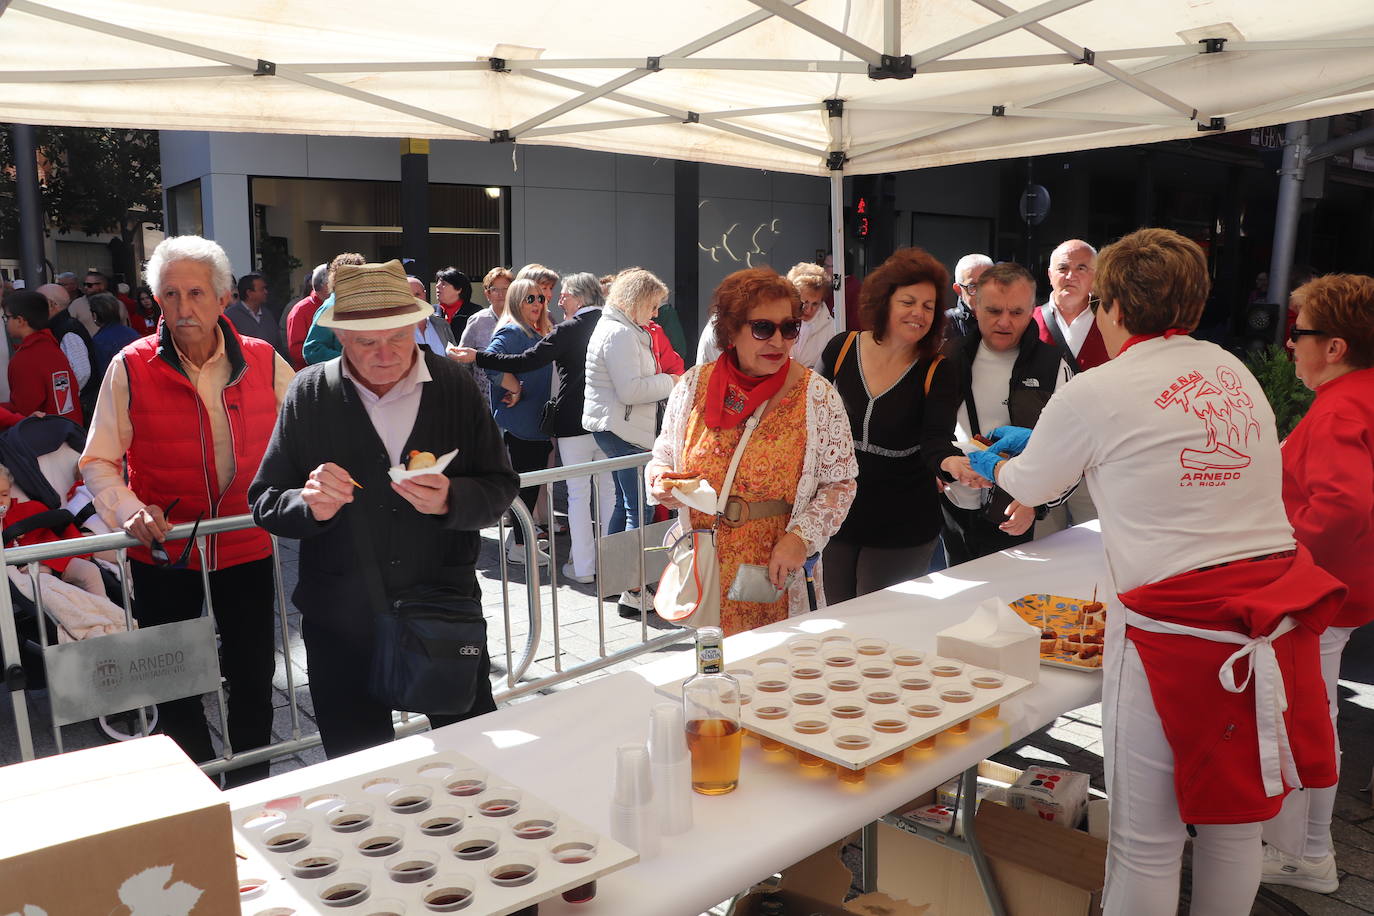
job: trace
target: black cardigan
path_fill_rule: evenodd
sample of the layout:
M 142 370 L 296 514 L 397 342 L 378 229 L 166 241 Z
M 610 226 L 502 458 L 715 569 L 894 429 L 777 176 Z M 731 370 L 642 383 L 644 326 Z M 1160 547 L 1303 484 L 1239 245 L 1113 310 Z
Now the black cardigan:
M 501 354 L 478 351 L 475 364 L 483 369 L 516 373 L 538 369 L 555 362 L 560 382 L 559 391 L 555 399 L 555 425 L 552 435 L 560 438 L 587 435 L 581 423 L 585 394 L 585 373 L 586 355 L 591 335 L 601 315 L 601 309 L 589 309 L 556 325 L 548 336 L 520 354 Z
M 342 377 L 340 357 L 302 370 L 289 388 L 270 442 L 248 494 L 257 524 L 279 536 L 300 539 L 299 581 L 292 600 L 313 626 L 331 629 L 347 639 L 372 639 L 372 611 L 386 599 L 371 588 L 361 564 L 372 563 L 387 595 L 420 584 L 451 586 L 478 598 L 475 565 L 480 547 L 479 529 L 494 524 L 515 497 L 518 486 L 498 430 L 469 373 L 443 356 L 422 353 L 433 380 L 424 384 L 417 419 L 404 447 L 442 454 L 455 448 L 459 451 L 444 473 L 450 478 L 449 512 L 444 517 L 421 515 L 391 487 L 388 471 L 391 462 L 352 382 Z M 316 522 L 300 494 L 310 471 L 332 460 L 362 485 L 353 501 L 327 522 Z M 354 525 L 365 525 L 373 553 L 359 556 Z

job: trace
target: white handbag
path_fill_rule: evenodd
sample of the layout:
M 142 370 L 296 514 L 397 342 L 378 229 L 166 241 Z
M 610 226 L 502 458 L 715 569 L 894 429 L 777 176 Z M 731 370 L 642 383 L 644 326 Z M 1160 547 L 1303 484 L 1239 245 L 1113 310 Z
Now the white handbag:
M 669 556 L 654 597 L 654 608 L 663 619 L 693 627 L 720 626 L 720 569 L 715 540 L 717 523 L 726 506 L 738 466 L 751 435 L 768 405 L 765 400 L 745 422 L 745 428 L 731 459 L 717 502 L 715 515 L 710 528 L 690 529 L 678 535 L 690 518 L 688 509 L 679 512 L 679 522 L 670 529 L 665 541 Z

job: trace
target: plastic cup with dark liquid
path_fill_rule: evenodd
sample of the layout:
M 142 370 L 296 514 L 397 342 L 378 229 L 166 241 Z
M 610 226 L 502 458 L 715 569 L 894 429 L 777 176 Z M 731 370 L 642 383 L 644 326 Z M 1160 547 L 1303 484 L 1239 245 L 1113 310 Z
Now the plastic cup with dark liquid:
M 428 809 L 432 802 L 432 790 L 426 785 L 415 784 L 402 787 L 397 789 L 386 796 L 386 802 L 391 811 L 397 814 L 404 815 L 416 814 Z
M 503 887 L 516 887 L 532 883 L 538 877 L 536 856 L 516 856 L 501 860 L 487 871 L 491 882 Z
M 336 849 L 317 846 L 313 846 L 303 850 L 289 861 L 290 872 L 298 878 L 313 879 L 325 877 L 339 870 L 342 853 Z
M 507 817 L 513 815 L 519 811 L 523 793 L 521 789 L 511 786 L 498 786 L 492 788 L 484 799 L 477 803 L 478 814 L 488 817 Z
M 426 850 L 408 850 L 388 861 L 387 866 L 388 874 L 393 881 L 404 884 L 414 884 L 426 882 L 437 874 L 440 858 L 436 853 Z
M 512 831 L 519 839 L 547 839 L 556 833 L 559 821 L 559 812 L 554 809 L 543 806 L 524 809 L 515 817 L 511 826 Z
M 427 836 L 448 836 L 459 832 L 465 824 L 467 812 L 462 806 L 454 805 L 438 805 L 426 812 L 419 820 L 419 828 L 421 833 Z
M 405 831 L 402 827 L 396 824 L 379 824 L 365 831 L 355 844 L 355 848 L 364 856 L 374 858 L 383 858 L 394 854 L 403 848 Z
M 469 768 L 455 771 L 445 782 L 445 788 L 449 795 L 460 797 L 468 797 L 480 794 L 486 790 L 487 786 L 486 775 L 484 771 Z
M 430 883 L 433 889 L 426 889 L 422 899 L 427 910 L 434 912 L 455 912 L 466 908 L 473 902 L 475 895 L 475 881 L 471 876 L 463 874 L 453 874 L 442 872 Z
M 288 853 L 304 848 L 311 842 L 312 826 L 310 822 L 302 819 L 286 819 L 267 828 L 263 835 L 263 844 L 269 852 Z
M 458 837 L 449 843 L 449 848 L 458 859 L 469 861 L 477 861 L 491 858 L 498 853 L 500 833 L 495 828 L 480 826 L 464 829 Z
M 363 869 L 343 869 L 331 875 L 317 887 L 316 896 L 324 906 L 334 908 L 352 907 L 368 899 L 371 891 L 371 876 Z M 369 912 L 384 912 L 379 901 Z
M 360 831 L 365 829 L 373 824 L 374 809 L 372 805 L 364 802 L 342 804 L 333 808 L 326 813 L 326 820 L 332 830 L 341 833 L 351 833 Z
M 596 856 L 599 838 L 596 834 L 585 831 L 574 831 L 566 834 L 550 842 L 548 849 L 552 859 L 562 865 L 574 865 L 586 863 Z M 596 881 L 594 880 L 563 892 L 562 896 L 565 901 L 571 903 L 584 903 L 593 899 L 597 893 Z

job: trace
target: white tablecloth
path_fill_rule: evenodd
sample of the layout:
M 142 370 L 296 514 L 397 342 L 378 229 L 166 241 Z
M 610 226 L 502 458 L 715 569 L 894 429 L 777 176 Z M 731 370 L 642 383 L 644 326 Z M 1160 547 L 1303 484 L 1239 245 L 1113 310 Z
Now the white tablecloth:
M 940 737 L 937 753 L 895 769 L 872 767 L 864 787 L 843 786 L 829 769 L 804 770 L 788 755 L 762 753 L 756 742 L 746 741 L 739 790 L 724 797 L 694 797 L 694 829 L 665 839 L 661 855 L 601 880 L 595 901 L 575 906 L 555 900 L 541 904 L 541 915 L 694 916 L 753 883 L 843 837 L 1068 711 L 1099 700 L 1100 674 L 1042 668 L 1040 684 L 1003 707 L 1002 721 L 977 720 L 966 738 Z M 646 740 L 651 705 L 666 701 L 652 687 L 690 674 L 694 657 L 686 650 L 676 657 L 506 708 L 477 719 L 272 778 L 228 793 L 233 807 L 293 794 L 309 787 L 425 755 L 442 748 L 459 750 L 592 826 L 607 832 L 614 751 L 618 743 Z M 994 555 L 881 592 L 726 640 L 726 659 L 749 656 L 798 632 L 819 633 L 839 629 L 882 636 L 912 647 L 933 649 L 935 632 L 965 618 L 981 599 L 996 595 L 1008 600 L 1034 592 L 1087 597 L 1097 585 L 1100 596 L 1112 597 L 1096 530 L 1081 526 L 1008 553 Z

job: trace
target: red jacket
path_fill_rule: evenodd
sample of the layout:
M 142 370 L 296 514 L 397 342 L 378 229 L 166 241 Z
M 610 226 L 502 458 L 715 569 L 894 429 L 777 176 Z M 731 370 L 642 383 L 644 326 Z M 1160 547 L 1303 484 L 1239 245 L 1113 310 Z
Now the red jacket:
M 685 370 L 685 364 L 683 359 L 673 348 L 663 328 L 655 322 L 651 321 L 644 327 L 651 335 L 651 349 L 659 372 L 674 375 L 682 375 Z
M 1347 599 L 1331 625 L 1354 628 L 1374 621 L 1374 368 L 1353 371 L 1320 386 L 1306 415 L 1282 445 L 1282 496 L 1296 539 L 1310 550 L 1316 563 L 1348 587 Z
M 323 302 L 313 290 L 309 295 L 295 303 L 288 314 L 286 329 L 287 337 L 287 347 L 292 365 L 298 372 L 307 365 L 303 352 L 303 347 L 314 316 Z
M 1101 333 L 1094 320 L 1094 322 L 1077 355 L 1075 371 L 1082 371 L 1105 363 L 1109 359 Z M 1057 348 L 1055 341 L 1049 330 L 1041 307 L 1037 306 L 1033 311 L 1033 316 L 1037 325 L 1040 340 Z
M 222 492 L 217 477 L 210 419 L 200 396 L 181 367 L 165 321 L 158 336 L 145 337 L 127 346 L 122 355 L 129 382 L 129 415 L 134 435 L 126 455 L 129 487 L 144 503 L 166 507 L 175 498 L 181 499 L 170 520 L 177 524 L 197 519 L 249 514 L 247 494 L 275 426 L 277 407 L 274 383 L 275 349 L 265 341 L 240 336 L 226 319 L 219 320 L 231 373 L 223 393 L 233 441 L 235 475 Z M 268 533 L 256 528 L 207 537 L 208 568 L 214 570 L 263 558 L 272 553 Z M 146 548 L 130 548 L 130 556 L 148 564 L 153 562 Z M 177 555 L 184 545 L 168 543 L 168 555 Z M 190 567 L 200 569 L 199 553 L 193 550 Z
M 83 533 L 72 524 L 68 524 L 62 531 L 56 532 L 49 528 L 36 529 L 6 544 L 7 547 L 37 545 L 82 537 Z M 6 528 L 34 516 L 50 510 L 39 500 L 15 500 L 4 515 L 3 521 Z M 50 567 L 60 576 L 74 557 L 63 557 L 42 561 L 44 565 Z M 90 555 L 77 555 L 88 559 Z
M 40 410 L 49 415 L 63 416 L 82 426 L 83 421 L 76 378 L 65 355 L 50 330 L 44 329 L 30 334 L 22 341 L 10 361 L 8 371 L 11 396 L 7 409 L 24 416 Z
M 1254 637 L 1271 633 L 1287 614 L 1300 625 L 1272 642 L 1289 703 L 1283 717 L 1298 773 L 1305 788 L 1332 786 L 1337 780 L 1333 730 L 1320 666 L 1319 637 L 1344 599 L 1344 586 L 1316 566 L 1301 543 L 1295 553 L 1240 561 L 1183 574 L 1120 594 L 1123 605 L 1151 619 Z M 1181 818 L 1189 824 L 1252 823 L 1276 816 L 1288 787 L 1276 796 L 1267 796 L 1262 782 L 1254 681 L 1240 694 L 1222 689 L 1217 673 L 1238 646 L 1187 635 L 1154 633 L 1129 625 L 1126 633 L 1140 653 L 1153 699 L 1174 756 L 1174 783 Z

